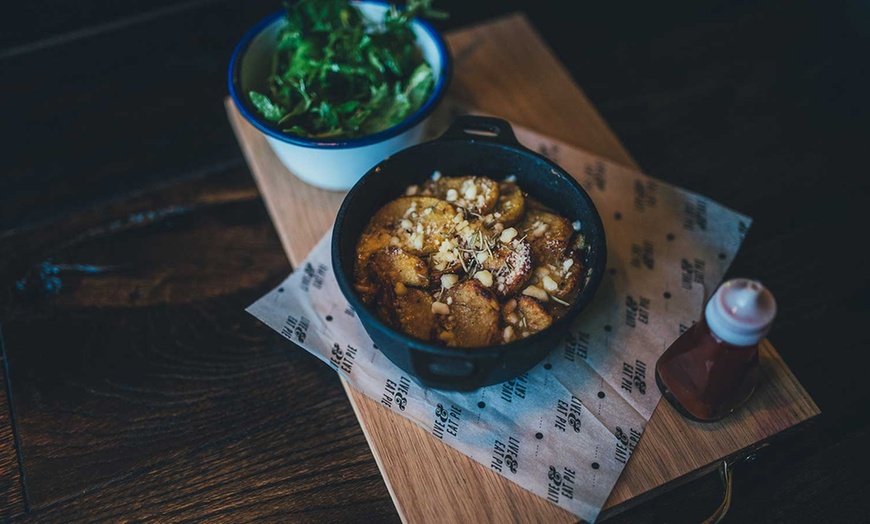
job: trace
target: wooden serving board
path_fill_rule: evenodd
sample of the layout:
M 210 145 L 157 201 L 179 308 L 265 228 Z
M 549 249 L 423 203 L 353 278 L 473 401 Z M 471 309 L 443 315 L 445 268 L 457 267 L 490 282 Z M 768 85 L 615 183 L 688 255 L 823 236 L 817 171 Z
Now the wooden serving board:
M 448 41 L 457 64 L 450 94 L 485 113 L 499 116 L 627 166 L 638 167 L 522 13 L 516 14 L 448 34 Z M 400 515 L 404 522 L 575 522 L 573 515 L 534 495 L 442 443 L 410 421 L 391 412 L 343 383 Z M 736 459 L 753 451 L 771 438 L 820 414 L 818 408 L 767 340 L 761 346 L 762 381 L 747 407 L 723 422 L 704 426 L 684 420 L 666 403 L 660 403 L 598 520 L 601 520 L 664 491 L 715 469 L 721 461 Z M 332 224 L 345 193 L 320 190 L 297 180 L 280 162 L 261 135 L 241 117 L 229 99 L 226 104 L 228 115 L 291 263 L 297 267 Z

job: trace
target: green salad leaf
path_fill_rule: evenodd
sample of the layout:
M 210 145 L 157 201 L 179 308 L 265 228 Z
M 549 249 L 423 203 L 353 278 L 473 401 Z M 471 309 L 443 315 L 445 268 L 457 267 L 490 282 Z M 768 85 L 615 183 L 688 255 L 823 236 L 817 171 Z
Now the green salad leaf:
M 280 30 L 268 80 L 268 93 L 248 92 L 251 102 L 265 119 L 277 124 L 282 131 L 307 138 L 350 138 L 368 135 L 396 125 L 422 106 L 431 95 L 435 84 L 434 72 L 424 60 L 410 23 L 416 16 L 443 20 L 448 14 L 431 7 L 433 0 L 408 0 L 403 9 L 391 4 L 381 22 L 373 23 L 365 19 L 356 6 L 346 0 L 300 0 L 286 5 L 285 26 Z

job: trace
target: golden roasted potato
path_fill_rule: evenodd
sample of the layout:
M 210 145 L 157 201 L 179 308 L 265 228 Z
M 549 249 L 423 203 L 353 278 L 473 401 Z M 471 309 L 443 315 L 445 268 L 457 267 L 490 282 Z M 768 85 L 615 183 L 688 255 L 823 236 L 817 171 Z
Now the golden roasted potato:
M 358 258 L 354 267 L 355 283 L 355 289 L 359 292 L 364 303 L 370 304 L 383 286 L 392 286 L 400 282 L 404 285 L 416 287 L 427 287 L 429 283 L 429 270 L 426 264 L 422 259 L 408 253 L 396 246 L 380 247 L 370 253 L 378 244 L 374 241 L 377 237 L 373 235 L 367 239 L 365 246 L 361 240 L 358 249 Z M 362 260 L 363 253 L 369 253 L 368 258 Z
M 441 243 L 450 237 L 451 229 L 455 224 L 453 220 L 459 211 L 454 206 L 436 198 L 415 196 L 397 198 L 384 206 L 376 213 L 364 231 L 358 243 L 358 262 L 364 262 L 373 251 L 389 246 L 397 246 L 414 255 L 426 255 L 436 252 Z
M 400 282 L 408 286 L 419 287 L 427 287 L 429 283 L 429 270 L 425 262 L 420 258 L 410 254 L 395 246 L 390 246 L 372 254 L 369 260 L 371 270 L 379 274 L 379 281 L 395 283 Z
M 400 283 L 391 286 L 389 282 L 379 282 L 371 304 L 375 309 L 377 316 L 393 327 L 411 336 L 424 340 L 432 340 L 435 332 L 436 322 L 435 315 L 432 310 L 433 299 L 427 292 L 414 288 L 409 288 Z
M 387 229 L 381 228 L 376 228 L 369 225 L 364 231 L 358 241 L 356 253 L 355 271 L 358 276 L 362 274 L 360 270 L 364 268 L 372 254 L 389 246 L 391 242 L 392 235 Z
M 495 208 L 499 197 L 499 185 L 493 180 L 486 177 L 471 176 L 449 177 L 441 177 L 429 180 L 424 186 L 424 193 L 429 192 L 435 196 L 478 215 L 490 214 Z
M 406 334 L 422 340 L 431 340 L 435 332 L 436 324 L 436 317 L 432 310 L 433 298 L 427 293 L 418 289 L 408 289 L 404 294 L 396 294 L 395 303 L 395 308 L 398 326 Z
M 508 341 L 527 337 L 548 327 L 552 324 L 553 318 L 541 302 L 531 296 L 521 295 L 516 298 L 507 301 L 502 309 L 502 315 L 507 326 L 503 334 L 503 338 Z
M 481 264 L 483 268 L 490 271 L 493 276 L 493 292 L 501 299 L 515 294 L 519 292 L 532 273 L 532 253 L 530 244 L 525 240 L 514 239 L 509 243 L 498 242 L 490 251 L 492 256 L 488 256 Z
M 553 297 L 565 301 L 577 290 L 581 288 L 585 274 L 583 262 L 583 253 L 575 250 L 564 256 L 559 257 L 554 254 L 543 263 L 535 268 L 530 282 L 537 287 L 542 289 Z
M 518 227 L 520 232 L 531 244 L 534 263 L 539 264 L 548 262 L 551 256 L 563 257 L 574 233 L 571 221 L 561 216 L 545 211 L 527 208 L 524 216 Z
M 440 339 L 446 342 L 448 346 L 470 347 L 485 346 L 498 342 L 500 331 L 499 327 L 500 305 L 498 301 L 492 293 L 475 280 L 469 280 L 458 284 L 445 291 L 438 303 L 447 308 L 444 313 L 437 316 L 441 327 Z
M 497 204 L 493 214 L 492 223 L 500 223 L 505 227 L 509 227 L 514 225 L 522 219 L 525 208 L 525 198 L 521 190 L 514 181 L 503 181 L 498 184 L 499 190 L 499 195 Z

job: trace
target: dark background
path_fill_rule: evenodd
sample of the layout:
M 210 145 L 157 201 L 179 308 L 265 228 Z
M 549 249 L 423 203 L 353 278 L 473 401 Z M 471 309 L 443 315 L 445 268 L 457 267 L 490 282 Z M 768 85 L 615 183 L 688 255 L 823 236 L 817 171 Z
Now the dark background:
M 240 310 L 290 271 L 224 114 L 225 72 L 231 51 L 247 27 L 281 6 L 277 1 L 155 0 L 61 2 L 40 0 L 5 6 L 0 17 L 0 159 L 0 372 L 0 517 L 58 521 L 132 518 L 252 520 L 399 520 L 335 375 L 307 354 L 292 350 Z M 439 2 L 452 17 L 435 25 L 447 30 L 518 10 L 524 11 L 646 173 L 703 194 L 754 218 L 754 223 L 728 275 L 760 278 L 776 294 L 781 312 L 769 337 L 824 413 L 815 423 L 770 447 L 754 463 L 737 466 L 731 522 L 859 521 L 866 519 L 870 475 L 859 460 L 870 437 L 866 357 L 868 337 L 867 179 L 870 6 L 862 2 L 763 1 L 759 2 Z M 612 522 L 695 522 L 718 505 L 719 487 L 713 477 L 677 489 L 616 518 Z M 43 292 L 57 277 L 60 293 Z

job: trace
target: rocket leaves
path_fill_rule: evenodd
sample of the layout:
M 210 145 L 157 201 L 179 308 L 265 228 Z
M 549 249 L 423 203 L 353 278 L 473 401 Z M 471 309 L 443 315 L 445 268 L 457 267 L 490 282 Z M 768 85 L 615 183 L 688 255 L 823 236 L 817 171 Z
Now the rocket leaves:
M 282 131 L 307 138 L 350 138 L 368 135 L 396 125 L 422 106 L 431 95 L 435 82 L 434 73 L 422 55 L 410 25 L 414 17 L 445 18 L 446 14 L 431 7 L 432 0 L 409 0 L 403 9 L 390 4 L 382 21 L 375 23 L 366 19 L 354 5 L 346 0 L 300 0 L 286 5 L 285 25 L 279 32 L 268 81 L 268 93 L 248 92 L 251 102 L 265 119 L 276 124 Z

